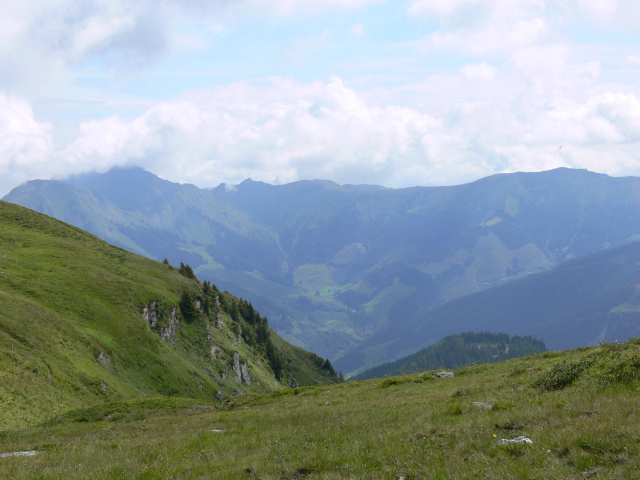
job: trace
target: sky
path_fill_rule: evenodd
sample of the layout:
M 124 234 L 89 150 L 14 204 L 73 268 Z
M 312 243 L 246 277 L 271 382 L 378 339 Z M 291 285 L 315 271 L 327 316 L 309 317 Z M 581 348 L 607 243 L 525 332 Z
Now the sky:
M 343 184 L 378 184 L 390 187 L 459 184 L 501 172 L 538 171 L 559 167 L 583 168 L 616 176 L 640 174 L 640 1 L 631 0 L 139 0 L 24 0 L 0 4 L 0 197 L 27 180 L 59 178 L 89 171 L 106 171 L 115 166 L 140 166 L 167 180 L 205 187 L 239 183 L 247 178 L 278 184 L 305 179 L 328 179 Z

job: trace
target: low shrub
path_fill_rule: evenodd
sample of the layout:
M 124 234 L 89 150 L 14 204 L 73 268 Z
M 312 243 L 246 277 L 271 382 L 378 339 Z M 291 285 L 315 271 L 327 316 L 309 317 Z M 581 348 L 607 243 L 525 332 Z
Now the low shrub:
M 541 374 L 533 381 L 532 385 L 537 388 L 547 391 L 558 390 L 562 389 L 578 380 L 583 374 L 586 371 L 594 364 L 596 359 L 593 357 L 585 357 L 575 361 L 565 361 L 553 366 L 550 371 Z

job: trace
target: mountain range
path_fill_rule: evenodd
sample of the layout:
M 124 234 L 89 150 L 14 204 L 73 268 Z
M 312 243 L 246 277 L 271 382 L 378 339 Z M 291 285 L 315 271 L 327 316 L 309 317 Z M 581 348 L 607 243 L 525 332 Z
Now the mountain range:
M 236 186 L 221 185 L 210 190 L 168 182 L 138 168 L 87 174 L 60 181 L 31 181 L 13 190 L 4 199 L 50 215 L 89 231 L 113 244 L 157 260 L 167 258 L 172 265 L 189 264 L 199 276 L 252 302 L 286 340 L 332 358 L 335 367 L 349 373 L 408 354 L 451 333 L 478 329 L 541 337 L 551 349 L 627 336 L 635 331 L 635 263 L 623 272 L 615 270 L 620 257 L 635 262 L 635 248 L 608 259 L 606 252 L 640 238 L 640 178 L 616 178 L 581 170 L 559 169 L 546 172 L 501 174 L 458 186 L 393 189 L 364 185 L 342 185 L 320 180 L 273 185 L 248 180 Z M 606 256 L 592 258 L 591 279 L 598 280 L 598 261 L 612 269 L 590 288 L 572 287 L 581 273 L 576 262 L 600 251 Z M 576 314 L 597 312 L 601 315 L 589 328 L 573 331 L 579 324 Z M 596 298 L 604 300 L 597 309 L 583 303 Z M 544 285 L 555 285 L 546 292 L 556 294 L 543 302 Z M 596 323 L 606 317 L 607 329 Z M 544 315 L 533 317 L 539 309 Z

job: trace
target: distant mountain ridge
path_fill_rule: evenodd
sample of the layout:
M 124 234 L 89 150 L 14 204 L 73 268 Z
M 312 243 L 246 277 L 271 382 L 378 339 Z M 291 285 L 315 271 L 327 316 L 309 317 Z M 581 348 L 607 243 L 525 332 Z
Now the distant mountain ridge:
M 515 279 L 549 270 L 566 260 L 611 248 L 640 238 L 640 178 L 615 178 L 582 170 L 559 169 L 546 172 L 501 174 L 459 186 L 394 189 L 342 186 L 326 181 L 304 181 L 275 186 L 248 180 L 232 188 L 222 185 L 211 190 L 170 183 L 140 169 L 115 169 L 103 174 L 86 174 L 61 182 L 33 181 L 14 189 L 5 199 L 48 214 L 78 226 L 124 248 L 159 260 L 166 257 L 175 265 L 182 261 L 193 266 L 200 278 L 207 279 L 251 301 L 284 338 L 336 360 L 335 365 L 346 372 L 396 358 L 379 349 L 375 355 L 351 355 L 388 330 L 414 329 L 431 310 L 446 302 Z

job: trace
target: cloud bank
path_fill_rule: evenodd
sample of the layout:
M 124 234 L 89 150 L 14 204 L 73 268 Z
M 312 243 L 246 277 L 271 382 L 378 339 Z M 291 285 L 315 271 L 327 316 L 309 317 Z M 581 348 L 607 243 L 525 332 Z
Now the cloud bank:
M 308 178 L 326 178 L 342 183 L 374 183 L 392 186 L 459 183 L 499 172 L 544 170 L 561 166 L 590 169 L 615 175 L 640 173 L 640 89 L 635 81 L 640 71 L 639 27 L 631 20 L 640 15 L 640 4 L 631 1 L 471 0 L 413 0 L 395 3 L 382 0 L 245 0 L 189 1 L 57 0 L 46 2 L 27 0 L 1 7 L 0 30 L 0 195 L 27 179 L 59 177 L 91 170 L 104 171 L 116 165 L 139 165 L 167 179 L 206 186 L 239 182 L 246 178 L 279 183 Z M 78 121 L 76 138 L 60 146 L 53 141 L 57 122 L 40 120 L 36 106 L 42 97 L 93 74 L 113 91 L 152 68 L 173 68 L 183 58 L 204 58 L 213 63 L 230 48 L 245 41 L 262 42 L 291 29 L 266 61 L 304 63 L 318 69 L 313 78 L 307 72 L 251 77 L 251 62 L 260 63 L 264 58 L 248 56 L 241 64 L 245 74 L 233 81 L 188 84 L 182 93 L 143 99 L 138 105 L 149 105 L 127 115 L 108 110 L 108 92 L 103 103 L 108 112 Z M 394 23 L 382 23 L 390 11 L 395 12 Z M 361 73 L 348 65 L 363 65 Z M 613 33 L 624 40 L 613 43 Z

